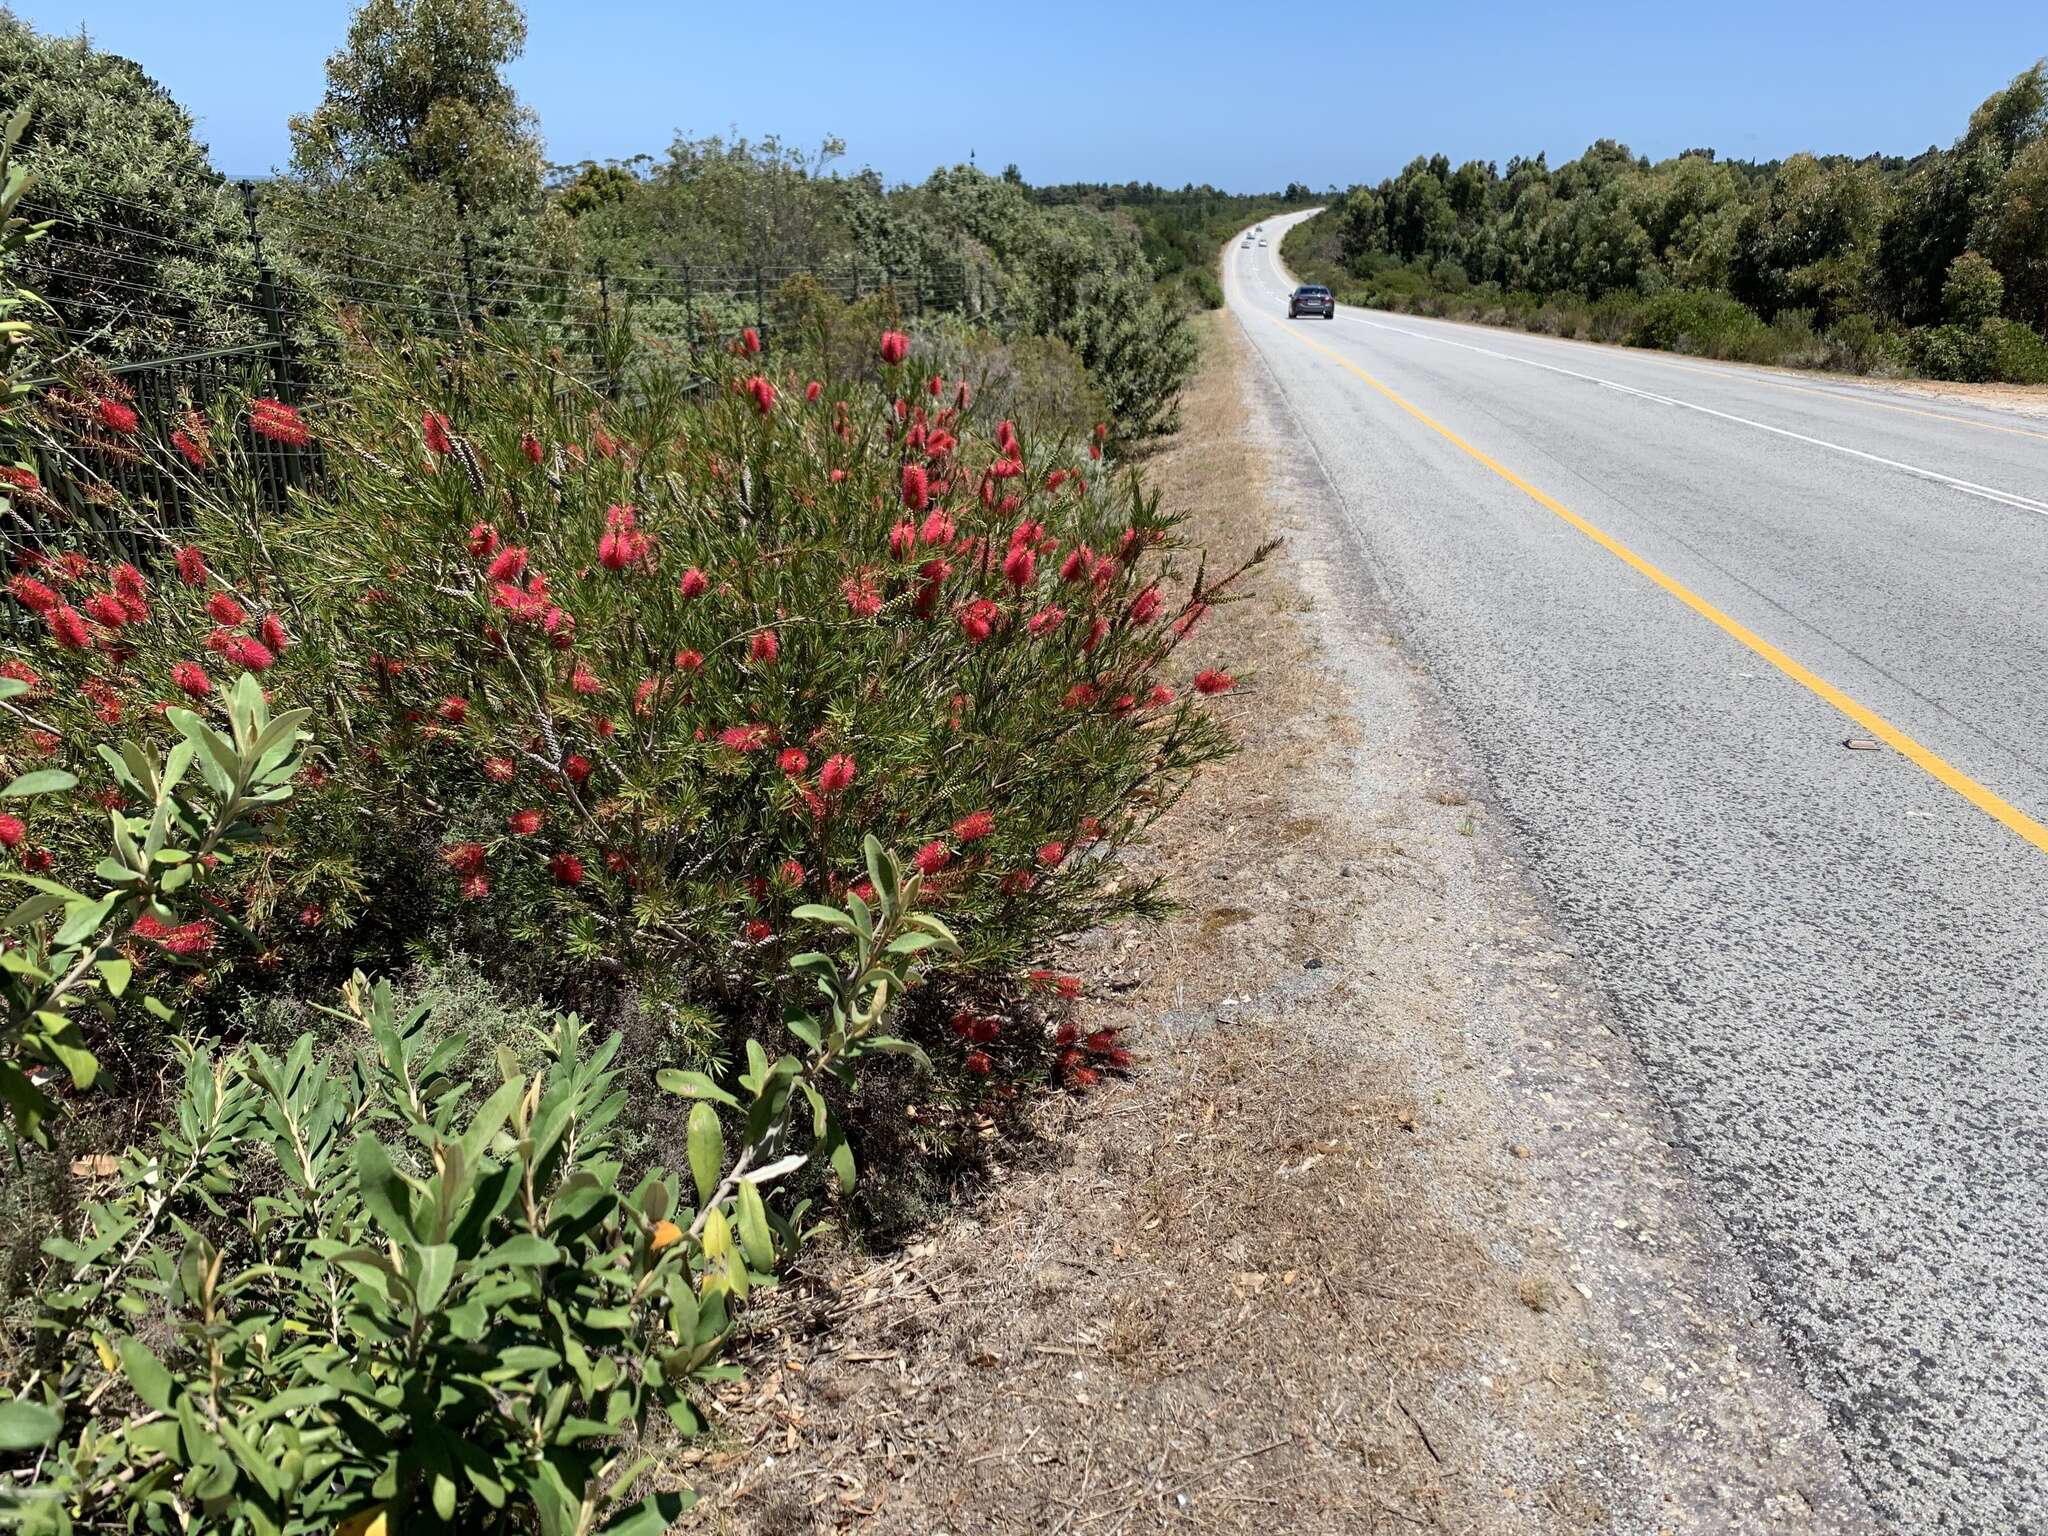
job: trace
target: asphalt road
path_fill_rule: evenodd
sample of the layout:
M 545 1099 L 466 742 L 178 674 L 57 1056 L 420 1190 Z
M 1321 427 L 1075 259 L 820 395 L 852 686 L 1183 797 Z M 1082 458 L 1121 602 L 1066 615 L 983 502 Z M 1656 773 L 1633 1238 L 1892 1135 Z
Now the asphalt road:
M 1320 456 L 1400 613 L 1407 643 L 1440 681 L 1530 859 L 1644 1062 L 1709 1198 L 1748 1260 L 1808 1388 L 1824 1405 L 1854 1476 L 1900 1531 L 2048 1532 L 2048 827 L 2048 419 L 1782 373 L 1361 310 L 1289 322 L 1277 219 L 1264 246 L 1228 247 L 1225 290 L 1298 425 L 1301 452 Z

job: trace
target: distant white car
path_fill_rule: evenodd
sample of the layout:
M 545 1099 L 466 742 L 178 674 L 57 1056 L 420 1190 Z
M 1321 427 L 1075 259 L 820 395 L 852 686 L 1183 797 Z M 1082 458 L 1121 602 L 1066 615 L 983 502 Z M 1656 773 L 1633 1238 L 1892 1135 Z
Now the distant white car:
M 1258 243 L 1261 248 L 1267 247 L 1269 243 L 1266 239 L 1261 238 Z

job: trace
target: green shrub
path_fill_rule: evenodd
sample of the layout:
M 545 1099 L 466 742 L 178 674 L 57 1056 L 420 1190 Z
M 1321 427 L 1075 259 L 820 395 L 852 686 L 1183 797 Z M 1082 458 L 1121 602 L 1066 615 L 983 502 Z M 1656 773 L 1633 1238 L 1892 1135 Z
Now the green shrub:
M 1668 289 L 1645 300 L 1635 318 L 1627 338 L 1630 345 L 1719 357 L 1738 357 L 1763 347 L 1768 330 L 1754 312 L 1725 294 L 1699 289 Z
M 79 1236 L 53 1239 L 44 1325 L 52 1364 L 0 1413 L 0 1453 L 54 1447 L 0 1487 L 0 1509 L 33 1533 L 97 1528 L 248 1533 L 438 1529 L 566 1535 L 660 1532 L 689 1501 L 686 1493 L 646 1486 L 661 1428 L 701 1430 L 692 1390 L 737 1373 L 717 1360 L 736 1308 L 800 1240 L 805 1209 L 773 1210 L 765 1192 L 817 1155 L 846 1186 L 856 1175 L 838 1114 L 866 1058 L 917 1052 L 880 1028 L 924 956 L 953 948 L 944 925 L 917 910 L 920 880 L 870 842 L 866 854 L 876 902 L 804 909 L 799 919 L 843 936 L 845 959 L 809 952 L 791 962 L 828 1004 L 789 1020 L 799 1050 L 772 1060 L 757 1043 L 730 1088 L 697 1073 L 664 1073 L 664 1086 L 689 1100 L 686 1176 L 653 1170 L 629 1186 L 611 1140 L 626 1101 L 615 1035 L 592 1051 L 573 1015 L 553 1025 L 544 1067 L 530 1072 L 508 1060 L 481 1104 L 455 1069 L 464 1045 L 357 977 L 342 1011 L 366 1042 L 344 1065 L 327 1061 L 307 1034 L 282 1055 L 186 1046 L 182 1092 L 158 1142 L 120 1158 L 117 1192 L 91 1205 Z
M 2023 384 L 2048 384 L 2048 340 L 2028 326 L 2016 321 L 1995 319 L 1987 322 L 1992 348 L 1991 376 L 2002 381 Z

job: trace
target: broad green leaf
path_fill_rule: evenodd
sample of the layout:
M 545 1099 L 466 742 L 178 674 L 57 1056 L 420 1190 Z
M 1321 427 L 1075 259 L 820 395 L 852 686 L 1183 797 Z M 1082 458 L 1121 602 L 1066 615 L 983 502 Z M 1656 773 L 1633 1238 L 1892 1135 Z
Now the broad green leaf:
M 159 1412 L 173 1412 L 173 1380 L 169 1372 L 148 1348 L 132 1337 L 123 1337 L 116 1346 L 125 1375 L 136 1394 L 147 1406 Z
M 665 1069 L 657 1073 L 656 1084 L 664 1090 L 682 1097 L 719 1102 L 736 1109 L 741 1107 L 738 1098 L 721 1088 L 701 1071 L 677 1069 Z
M 741 1245 L 747 1261 L 757 1271 L 768 1273 L 773 1272 L 775 1253 L 765 1208 L 758 1187 L 750 1180 L 742 1179 L 739 1184 L 735 1210 Z
M 617 1515 L 600 1529 L 601 1536 L 661 1536 L 675 1520 L 694 1505 L 697 1496 L 688 1490 L 657 1492 Z
M 58 1413 L 41 1403 L 26 1399 L 0 1400 L 0 1452 L 20 1452 L 38 1448 L 50 1442 L 62 1428 L 62 1418 Z
M 718 1185 L 723 1167 L 725 1151 L 719 1118 L 711 1106 L 701 1100 L 692 1106 L 687 1123 L 687 1152 L 700 1203 L 707 1201 Z
M 76 786 L 78 781 L 75 775 L 63 769 L 39 769 L 19 776 L 0 791 L 0 797 L 13 798 L 41 795 L 66 791 Z

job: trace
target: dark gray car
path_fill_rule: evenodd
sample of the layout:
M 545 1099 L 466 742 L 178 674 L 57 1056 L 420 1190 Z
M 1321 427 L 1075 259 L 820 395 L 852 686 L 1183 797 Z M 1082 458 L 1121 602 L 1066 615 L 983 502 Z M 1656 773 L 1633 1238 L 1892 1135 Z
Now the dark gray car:
M 1329 288 L 1317 285 L 1304 285 L 1294 290 L 1289 301 L 1289 317 L 1294 318 L 1304 314 L 1319 315 L 1327 319 L 1334 319 L 1334 296 Z

